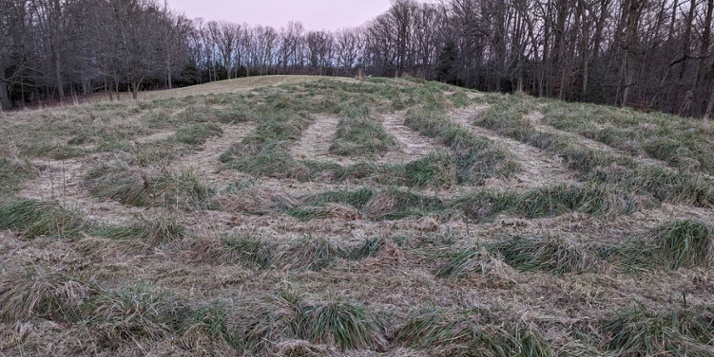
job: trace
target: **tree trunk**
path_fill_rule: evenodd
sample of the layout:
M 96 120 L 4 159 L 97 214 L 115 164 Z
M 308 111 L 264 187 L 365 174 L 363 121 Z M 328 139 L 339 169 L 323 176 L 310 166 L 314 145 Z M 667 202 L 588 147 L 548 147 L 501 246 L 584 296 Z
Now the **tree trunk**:
M 8 95 L 8 86 L 6 81 L 0 80 L 0 109 L 10 109 L 12 105 L 12 104 Z
M 706 122 L 707 121 L 711 119 L 713 114 L 714 114 L 714 89 L 711 93 L 707 108 L 703 118 Z
M 138 98 L 138 94 L 141 84 L 143 81 L 144 77 L 143 76 L 140 78 L 132 81 L 132 96 L 134 100 L 137 100 Z
M 692 31 L 692 27 L 694 20 L 695 11 L 696 5 L 696 0 L 690 0 L 690 6 L 685 31 L 683 38 L 682 49 L 682 56 L 685 57 L 680 70 L 679 77 L 680 82 L 686 73 L 688 61 L 690 55 L 689 51 L 691 35 Z
M 63 101 L 65 97 L 64 88 L 62 78 L 62 73 L 60 47 L 60 28 L 59 24 L 61 8 L 58 0 L 54 0 L 52 4 L 53 9 L 53 13 L 49 14 L 51 23 L 50 35 L 51 39 L 52 51 L 56 84 L 60 101 Z
M 623 57 L 623 74 L 624 78 L 622 86 L 621 106 L 626 106 L 629 98 L 631 88 L 633 84 L 635 72 L 636 48 L 638 40 L 637 37 L 637 31 L 640 13 L 644 0 L 629 0 L 626 10 L 627 12 L 627 19 L 625 41 L 625 54 Z

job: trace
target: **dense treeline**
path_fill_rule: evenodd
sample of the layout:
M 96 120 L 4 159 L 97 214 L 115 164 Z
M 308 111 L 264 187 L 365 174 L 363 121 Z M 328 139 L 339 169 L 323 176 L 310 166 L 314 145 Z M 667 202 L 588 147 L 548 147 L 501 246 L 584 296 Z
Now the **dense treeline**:
M 101 91 L 137 91 L 143 88 L 167 88 L 235 77 L 270 74 L 309 74 L 351 76 L 361 73 L 378 76 L 410 75 L 490 91 L 523 91 L 539 96 L 633 106 L 697 117 L 710 117 L 714 109 L 714 61 L 711 43 L 713 0 L 450 0 L 432 4 L 409 0 L 394 0 L 389 10 L 360 27 L 333 31 L 308 31 L 297 21 L 278 29 L 266 26 L 186 19 L 166 6 L 151 0 L 0 0 L 0 99 L 3 108 Z

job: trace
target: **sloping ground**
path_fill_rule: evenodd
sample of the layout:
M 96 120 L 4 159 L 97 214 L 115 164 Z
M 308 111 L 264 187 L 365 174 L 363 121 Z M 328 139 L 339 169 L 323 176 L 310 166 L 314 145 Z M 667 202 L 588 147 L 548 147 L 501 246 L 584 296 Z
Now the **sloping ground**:
M 126 206 L 111 200 L 99 200 L 91 196 L 83 184 L 83 180 L 93 165 L 104 160 L 111 160 L 107 155 L 98 155 L 88 158 L 61 160 L 38 160 L 35 165 L 42 168 L 41 172 L 35 180 L 29 181 L 19 193 L 22 198 L 50 201 L 57 201 L 67 208 L 80 210 L 89 217 L 99 218 L 107 222 L 122 222 L 141 212 L 141 208 Z
M 221 125 L 222 134 L 209 140 L 199 148 L 195 153 L 182 156 L 171 164 L 174 169 L 183 170 L 191 170 L 201 177 L 203 181 L 215 187 L 222 187 L 228 185 L 234 178 L 235 174 L 224 170 L 224 168 L 219 161 L 219 157 L 234 144 L 243 140 L 254 128 L 254 123 L 242 123 L 235 125 Z
M 714 187 L 705 175 L 669 169 L 657 170 L 661 163 L 553 128 L 533 116 L 538 107 L 553 104 L 530 98 L 469 92 L 453 87 L 407 79 L 325 80 L 270 76 L 232 87 L 228 82 L 158 94 L 163 100 L 93 105 L 6 114 L 0 137 L 0 355 L 194 356 L 203 355 L 290 356 L 713 356 L 714 314 Z M 367 118 L 381 118 L 384 130 L 398 140 L 398 147 L 373 161 L 338 160 L 329 154 L 341 113 L 363 108 Z M 420 120 L 413 131 L 405 125 L 404 116 Z
M 541 123 L 544 117 L 542 113 L 536 111 L 525 116 L 537 129 L 544 132 L 553 133 L 571 138 L 573 138 L 575 142 L 591 149 L 604 151 L 619 156 L 624 156 L 631 157 L 640 162 L 661 167 L 669 167 L 668 163 L 664 161 L 642 156 L 633 156 L 621 150 L 598 141 L 587 138 L 583 136 L 557 129 L 551 126 Z
M 189 96 L 194 96 L 214 94 L 246 93 L 256 88 L 276 86 L 292 84 L 300 84 L 319 80 L 322 77 L 312 76 L 271 75 L 273 76 L 266 76 L 248 77 L 207 83 L 199 85 L 168 90 L 144 92 L 139 93 L 140 100 L 153 100 L 171 98 L 179 98 Z M 349 83 L 356 80 L 339 77 L 334 80 L 343 81 Z
M 489 106 L 475 106 L 456 111 L 450 116 L 454 121 L 466 128 L 475 135 L 485 137 L 508 148 L 517 158 L 523 169 L 510 180 L 500 183 L 494 182 L 495 185 L 511 188 L 531 188 L 531 187 L 574 183 L 575 175 L 563 165 L 562 160 L 556 155 L 549 154 L 531 146 L 503 136 L 484 128 L 475 126 L 472 122 L 479 117 Z
M 431 152 L 439 150 L 443 150 L 443 148 L 431 139 L 418 134 L 404 125 L 405 117 L 405 112 L 396 112 L 398 113 L 387 114 L 383 116 L 382 124 L 387 132 L 396 138 L 399 144 L 398 149 L 390 151 L 379 161 L 386 162 L 408 162 L 422 159 Z
M 332 115 L 317 115 L 313 123 L 308 129 L 303 132 L 298 144 L 291 147 L 291 153 L 294 157 L 302 159 L 323 160 L 331 160 L 342 164 L 349 163 L 353 162 L 345 158 L 329 154 L 329 149 L 334 139 L 340 119 L 339 117 Z

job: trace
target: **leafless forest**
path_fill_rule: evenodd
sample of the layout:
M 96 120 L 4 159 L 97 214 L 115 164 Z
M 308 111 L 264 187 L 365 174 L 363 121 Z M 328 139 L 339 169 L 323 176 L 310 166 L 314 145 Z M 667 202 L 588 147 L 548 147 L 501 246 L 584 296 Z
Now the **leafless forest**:
M 711 44 L 713 0 L 446 0 L 436 3 L 395 0 L 389 10 L 360 27 L 331 32 L 306 30 L 300 22 L 292 22 L 278 29 L 266 26 L 187 19 L 160 2 L 148 0 L 0 0 L 0 99 L 4 109 L 45 101 L 68 100 L 72 97 L 102 91 L 133 91 L 174 87 L 245 76 L 272 74 L 312 74 L 353 77 L 360 69 L 373 76 L 410 76 L 432 79 L 486 91 L 522 91 L 539 96 L 628 106 L 708 119 L 714 110 L 714 67 Z

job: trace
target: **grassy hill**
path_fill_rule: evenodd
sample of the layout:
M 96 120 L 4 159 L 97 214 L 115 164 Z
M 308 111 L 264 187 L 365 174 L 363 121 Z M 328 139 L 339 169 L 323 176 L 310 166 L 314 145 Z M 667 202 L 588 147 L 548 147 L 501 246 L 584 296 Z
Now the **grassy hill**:
M 3 113 L 0 124 L 0 355 L 132 355 L 436 356 L 709 356 L 714 355 L 714 275 L 711 270 L 714 253 L 714 125 L 673 116 L 586 104 L 571 104 L 519 95 L 486 94 L 435 83 L 406 79 L 355 80 L 276 76 L 235 80 L 153 93 L 136 102 L 103 102 L 56 109 Z

